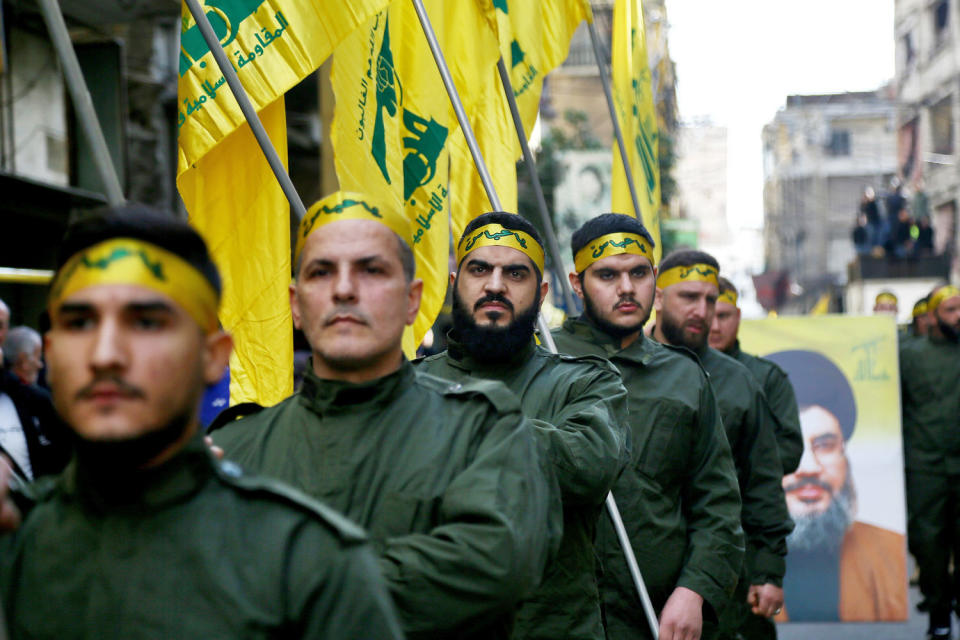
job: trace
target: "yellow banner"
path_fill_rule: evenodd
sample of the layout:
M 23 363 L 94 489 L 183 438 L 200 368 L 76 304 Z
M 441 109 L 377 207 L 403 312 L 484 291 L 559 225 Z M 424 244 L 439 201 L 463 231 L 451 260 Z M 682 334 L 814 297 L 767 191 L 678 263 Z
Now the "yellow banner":
M 292 394 L 292 332 L 287 289 L 290 273 L 289 207 L 191 14 L 184 5 L 182 13 L 178 89 L 178 186 L 192 223 L 205 238 L 224 278 L 224 294 L 219 321 L 234 335 L 236 347 L 230 361 L 230 403 L 253 401 L 269 406 Z M 289 0 L 200 0 L 209 21 L 284 163 L 286 158 L 286 127 L 282 94 L 315 70 L 330 54 L 335 46 L 373 13 L 386 5 L 386 0 L 353 0 L 349 3 Z
M 628 162 L 637 192 L 643 222 L 656 242 L 655 259 L 659 263 L 661 252 L 659 211 L 660 205 L 660 189 L 658 151 L 658 128 L 646 45 L 645 28 L 641 0 L 616 0 L 614 8 L 612 47 L 612 87 L 618 119 L 622 127 Z M 615 141 L 613 146 L 612 189 L 612 211 L 632 215 L 636 214 L 631 197 L 618 147 Z
M 372 18 L 335 50 L 331 79 L 337 101 L 331 133 L 340 188 L 370 195 L 381 201 L 395 200 L 413 223 L 412 244 L 416 258 L 418 277 L 424 279 L 424 291 L 420 311 L 414 324 L 404 337 L 404 351 L 411 356 L 443 306 L 448 281 L 450 248 L 449 223 L 448 168 L 452 162 L 450 147 L 452 138 L 459 130 L 456 118 L 412 3 L 399 1 Z M 468 113 L 478 98 L 476 76 L 493 72 L 498 52 L 491 17 L 477 0 L 457 3 L 429 0 L 424 3 Z
M 901 431 L 897 331 L 892 316 L 859 317 L 822 315 L 743 321 L 739 335 L 743 351 L 770 359 L 785 370 L 796 394 L 805 449 L 798 470 L 782 479 L 788 508 L 797 526 L 789 538 L 783 616 L 790 621 L 883 621 L 906 620 L 908 614 L 905 533 L 906 522 Z M 824 584 L 839 584 L 834 601 L 823 597 Z M 847 588 L 854 584 L 870 584 L 869 590 Z M 839 573 L 831 573 L 828 562 L 834 562 Z M 817 571 L 804 570 L 810 566 L 820 567 Z

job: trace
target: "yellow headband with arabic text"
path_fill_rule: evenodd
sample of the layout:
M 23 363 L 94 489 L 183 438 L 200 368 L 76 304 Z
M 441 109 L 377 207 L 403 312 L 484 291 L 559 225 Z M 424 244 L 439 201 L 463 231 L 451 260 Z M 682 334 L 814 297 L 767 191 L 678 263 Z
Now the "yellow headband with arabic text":
M 575 270 L 579 275 L 595 262 L 603 258 L 620 254 L 633 254 L 647 257 L 653 266 L 653 249 L 649 242 L 641 235 L 633 233 L 619 232 L 600 236 L 589 243 L 578 251 L 574 259 Z
M 738 300 L 738 296 L 736 292 L 732 289 L 724 289 L 719 295 L 716 302 L 724 302 L 736 307 Z
M 461 238 L 457 248 L 457 263 L 458 267 L 468 253 L 478 248 L 488 246 L 506 246 L 517 250 L 528 256 L 539 270 L 542 276 L 544 269 L 544 251 L 540 244 L 530 235 L 520 230 L 508 229 L 499 224 L 491 223 L 473 230 Z
M 885 303 L 898 304 L 898 298 L 894 294 L 887 292 L 881 292 L 876 296 L 875 300 L 875 304 Z
M 657 282 L 657 288 L 664 289 L 675 284 L 683 282 L 707 282 L 715 285 L 719 288 L 719 277 L 718 270 L 714 267 L 704 264 L 696 264 L 688 266 L 679 265 L 662 272 L 658 275 Z
M 960 289 L 952 285 L 946 285 L 939 288 L 932 293 L 929 299 L 927 306 L 928 311 L 934 311 L 939 307 L 941 303 L 948 299 L 956 296 L 960 296 Z
M 298 262 L 308 237 L 324 225 L 343 220 L 369 220 L 381 223 L 395 233 L 410 247 L 412 242 L 412 229 L 411 224 L 398 207 L 385 206 L 362 194 L 342 191 L 338 191 L 325 197 L 310 207 L 301 221 L 298 229 L 294 257 L 294 264 Z
M 144 286 L 169 297 L 181 307 L 208 333 L 218 329 L 219 296 L 210 281 L 195 267 L 179 256 L 148 242 L 131 238 L 114 238 L 88 247 L 74 254 L 57 273 L 52 284 L 48 302 L 50 311 L 72 294 L 87 287 L 108 284 L 126 284 Z

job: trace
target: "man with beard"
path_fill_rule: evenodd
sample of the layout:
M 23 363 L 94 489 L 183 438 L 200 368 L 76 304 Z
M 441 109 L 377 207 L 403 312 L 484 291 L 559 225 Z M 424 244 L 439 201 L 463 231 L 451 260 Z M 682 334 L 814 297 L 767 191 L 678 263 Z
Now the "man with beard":
M 531 419 L 557 473 L 563 499 L 563 534 L 559 554 L 547 567 L 541 587 L 520 608 L 513 638 L 600 640 L 604 639 L 596 580 L 593 539 L 607 493 L 627 462 L 626 393 L 618 374 L 608 361 L 591 356 L 577 357 L 553 354 L 534 343 L 534 323 L 549 286 L 543 280 L 544 254 L 539 234 L 529 222 L 514 213 L 494 212 L 481 215 L 467 225 L 457 247 L 457 271 L 450 276 L 453 289 L 453 323 L 447 351 L 422 360 L 418 368 L 441 377 L 465 382 L 475 378 L 499 380 L 518 395 L 525 415 Z
M 581 317 L 567 320 L 553 335 L 560 352 L 607 357 L 621 373 L 628 395 L 632 449 L 630 462 L 612 489 L 659 621 L 659 637 L 663 640 L 698 639 L 703 629 L 716 628 L 717 616 L 729 602 L 743 557 L 743 534 L 740 524 L 740 502 L 733 463 L 710 384 L 698 363 L 676 349 L 651 341 L 642 331 L 652 308 L 656 274 L 653 258 L 653 241 L 641 222 L 631 216 L 607 213 L 590 220 L 574 233 L 571 242 L 576 270 L 569 279 L 586 310 Z M 600 564 L 600 587 L 606 635 L 609 640 L 632 640 L 652 637 L 614 530 L 607 518 L 601 518 L 595 543 Z
M 245 475 L 234 465 L 214 461 L 199 430 L 198 404 L 205 385 L 217 381 L 226 366 L 232 345 L 231 337 L 218 329 L 220 278 L 201 237 L 186 224 L 139 205 L 126 205 L 71 225 L 64 240 L 48 303 L 50 328 L 45 337 L 54 403 L 75 434 L 76 456 L 61 476 L 43 480 L 25 489 L 33 501 L 19 529 L 0 540 L 0 592 L 10 638 L 274 638 L 285 637 L 363 639 L 402 637 L 374 559 L 361 530 L 322 505 L 277 483 Z M 4 501 L 4 518 L 16 515 L 10 501 Z M 6 490 L 9 475 L 1 473 L 0 484 Z
M 550 465 L 541 453 L 531 423 L 523 417 L 517 398 L 501 384 L 490 381 L 455 383 L 415 371 L 402 352 L 403 331 L 417 316 L 423 282 L 414 278 L 411 225 L 398 206 L 381 204 L 362 194 L 336 193 L 313 205 L 302 220 L 297 239 L 294 280 L 289 291 L 294 324 L 303 330 L 313 357 L 299 392 L 281 403 L 216 431 L 212 437 L 228 457 L 247 467 L 281 479 L 336 508 L 369 530 L 380 555 L 380 564 L 408 638 L 507 639 L 517 603 L 534 591 L 559 535 L 559 490 Z
M 960 413 L 960 322 L 960 289 L 948 284 L 933 291 L 928 300 L 929 332 L 927 336 L 902 342 L 900 352 L 900 371 L 907 498 L 909 547 L 918 564 L 920 589 L 926 599 L 930 618 L 929 635 L 933 638 L 949 638 L 951 633 L 951 611 L 960 595 L 960 572 L 956 568 L 960 560 L 960 431 L 957 424 Z M 954 569 L 951 577 L 951 557 Z
M 785 504 L 781 481 L 783 475 L 775 437 L 774 419 L 760 388 L 750 372 L 740 363 L 710 347 L 707 342 L 719 291 L 719 265 L 710 254 L 693 250 L 679 250 L 665 257 L 658 272 L 655 300 L 658 321 L 652 332 L 653 338 L 663 343 L 686 347 L 696 354 L 706 370 L 715 389 L 721 418 L 734 459 L 742 501 L 741 521 L 746 538 L 746 554 L 734 600 L 721 619 L 721 638 L 735 638 L 751 614 L 768 618 L 778 612 L 783 602 L 782 581 L 785 569 L 786 537 L 792 528 Z
M 796 469 L 803 451 L 803 444 L 795 395 L 786 373 L 774 363 L 766 359 L 748 354 L 741 350 L 738 338 L 741 316 L 736 288 L 729 280 L 720 276 L 720 293 L 716 303 L 716 310 L 709 334 L 709 345 L 741 363 L 752 373 L 762 389 L 775 420 L 775 432 L 783 473 L 790 473 Z
M 904 537 L 900 534 L 855 520 L 857 499 L 845 446 L 855 428 L 857 411 L 852 389 L 845 375 L 835 364 L 819 353 L 800 350 L 773 353 L 766 357 L 787 370 L 796 392 L 805 447 L 801 461 L 795 472 L 785 475 L 783 482 L 789 512 L 795 523 L 795 529 L 788 538 L 787 572 L 784 580 L 785 606 L 777 621 L 881 621 L 904 620 L 907 615 Z

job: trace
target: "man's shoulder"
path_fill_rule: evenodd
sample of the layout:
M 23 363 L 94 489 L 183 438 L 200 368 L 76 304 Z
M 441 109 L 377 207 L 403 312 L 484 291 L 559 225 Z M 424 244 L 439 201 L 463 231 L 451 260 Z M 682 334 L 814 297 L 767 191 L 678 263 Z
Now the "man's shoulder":
M 537 347 L 533 357 L 547 363 L 548 369 L 553 371 L 556 375 L 564 375 L 576 379 L 585 375 L 605 374 L 619 378 L 620 374 L 616 367 L 608 360 L 602 356 L 590 354 L 578 355 L 563 353 L 554 353 L 542 347 Z
M 288 412 L 296 408 L 298 393 L 296 393 L 273 406 L 264 408 L 252 403 L 245 403 L 238 412 L 233 406 L 221 412 L 210 426 L 208 432 L 218 446 L 227 447 L 253 439 L 260 439 L 266 436 L 270 430 L 279 425 L 283 425 L 286 421 L 281 418 Z
M 367 542 L 367 536 L 360 527 L 329 507 L 286 484 L 276 480 L 244 471 L 240 466 L 228 460 L 214 463 L 217 481 L 222 487 L 238 496 L 241 501 L 249 504 L 257 513 L 252 517 L 265 519 L 262 524 L 270 528 L 269 518 L 285 513 L 296 521 L 302 518 L 320 523 L 343 547 Z
M 846 532 L 843 543 L 845 547 L 860 549 L 872 554 L 880 553 L 883 549 L 896 548 L 902 547 L 905 542 L 905 535 L 892 530 L 859 521 L 855 521 Z
M 414 378 L 413 390 L 420 395 L 426 408 L 427 401 L 457 409 L 467 410 L 471 407 L 485 407 L 493 410 L 497 413 L 502 414 L 520 411 L 520 402 L 516 395 L 501 382 L 487 379 L 473 378 L 454 381 L 417 369 Z
M 706 347 L 703 359 L 704 366 L 709 373 L 712 380 L 725 380 L 726 384 L 738 384 L 753 390 L 759 388 L 755 377 L 745 365 L 736 359 L 711 347 Z

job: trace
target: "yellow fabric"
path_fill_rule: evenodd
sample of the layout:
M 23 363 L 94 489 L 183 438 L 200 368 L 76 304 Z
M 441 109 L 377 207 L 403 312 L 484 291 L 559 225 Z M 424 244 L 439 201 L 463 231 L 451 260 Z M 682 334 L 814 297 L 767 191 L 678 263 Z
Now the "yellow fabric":
M 898 304 L 898 299 L 894 294 L 886 292 L 882 292 L 877 295 L 875 299 L 875 304 L 885 303 Z
M 218 328 L 217 311 L 220 299 L 214 288 L 202 273 L 180 257 L 154 244 L 131 238 L 114 238 L 84 249 L 71 257 L 58 272 L 51 287 L 49 305 L 51 310 L 72 294 L 87 287 L 106 284 L 126 284 L 144 286 L 171 298 L 180 306 L 208 333 Z
M 928 310 L 928 304 L 926 300 L 921 300 L 916 303 L 913 308 L 912 313 L 913 318 L 926 314 Z
M 717 269 L 709 265 L 703 264 L 697 264 L 689 266 L 676 266 L 660 273 L 657 279 L 657 287 L 663 289 L 681 282 L 706 282 L 714 284 L 719 288 L 719 275 Z
M 461 238 L 457 248 L 457 266 L 461 263 L 468 253 L 478 248 L 488 246 L 503 246 L 515 249 L 528 256 L 542 273 L 544 268 L 544 254 L 543 249 L 532 236 L 520 230 L 508 229 L 499 224 L 488 224 L 472 231 L 468 235 Z
M 412 223 L 412 240 L 418 277 L 425 281 L 419 316 L 404 335 L 404 352 L 411 357 L 443 306 L 448 282 L 450 249 L 448 179 L 451 138 L 458 130 L 456 118 L 412 3 L 405 1 L 392 3 L 388 9 L 369 19 L 357 32 L 343 41 L 335 51 L 331 74 L 336 103 L 331 132 L 337 175 L 342 189 L 363 193 L 382 203 L 394 202 Z M 498 48 L 487 11 L 477 2 L 445 2 L 441 0 L 426 0 L 425 6 L 467 110 L 479 96 L 472 77 L 494 71 Z
M 738 302 L 738 296 L 736 292 L 732 290 L 723 290 L 718 297 L 717 302 L 724 302 L 733 306 L 736 307 Z
M 638 234 L 618 232 L 604 235 L 593 240 L 578 251 L 574 259 L 575 271 L 580 274 L 596 261 L 609 256 L 627 253 L 646 257 L 651 260 L 651 264 L 656 265 L 653 261 L 653 249 L 645 238 Z
M 307 238 L 324 225 L 341 220 L 370 220 L 383 224 L 399 236 L 409 246 L 412 242 L 411 225 L 395 205 L 397 203 L 380 204 L 361 194 L 348 192 L 338 191 L 320 200 L 308 209 L 298 228 L 294 258 L 294 264 L 298 262 Z
M 829 293 L 824 293 L 818 300 L 810 312 L 810 315 L 825 315 L 829 313 L 831 294 Z
M 293 346 L 288 294 L 290 271 L 289 207 L 273 176 L 190 13 L 184 5 L 182 16 L 178 95 L 178 186 L 193 225 L 203 234 L 221 271 L 225 285 L 221 317 L 222 325 L 234 335 L 236 347 L 230 359 L 230 403 L 253 401 L 269 407 L 292 393 Z M 281 158 L 286 159 L 286 128 L 282 95 L 314 70 L 329 56 L 335 46 L 372 14 L 386 5 L 386 0 L 352 0 L 348 2 L 322 2 L 315 0 L 228 0 L 207 5 L 205 11 Z
M 612 87 L 616 112 L 622 128 L 628 156 L 627 160 L 633 176 L 638 198 L 642 222 L 654 239 L 656 263 L 660 261 L 661 253 L 659 209 L 660 205 L 660 187 L 658 153 L 658 129 L 646 45 L 645 30 L 641 0 L 616 0 L 614 7 L 612 46 Z M 618 147 L 614 141 L 612 176 L 612 210 L 636 216 Z
M 960 289 L 952 285 L 946 285 L 939 288 L 932 293 L 927 304 L 928 311 L 935 311 L 943 301 L 956 296 L 960 296 Z

